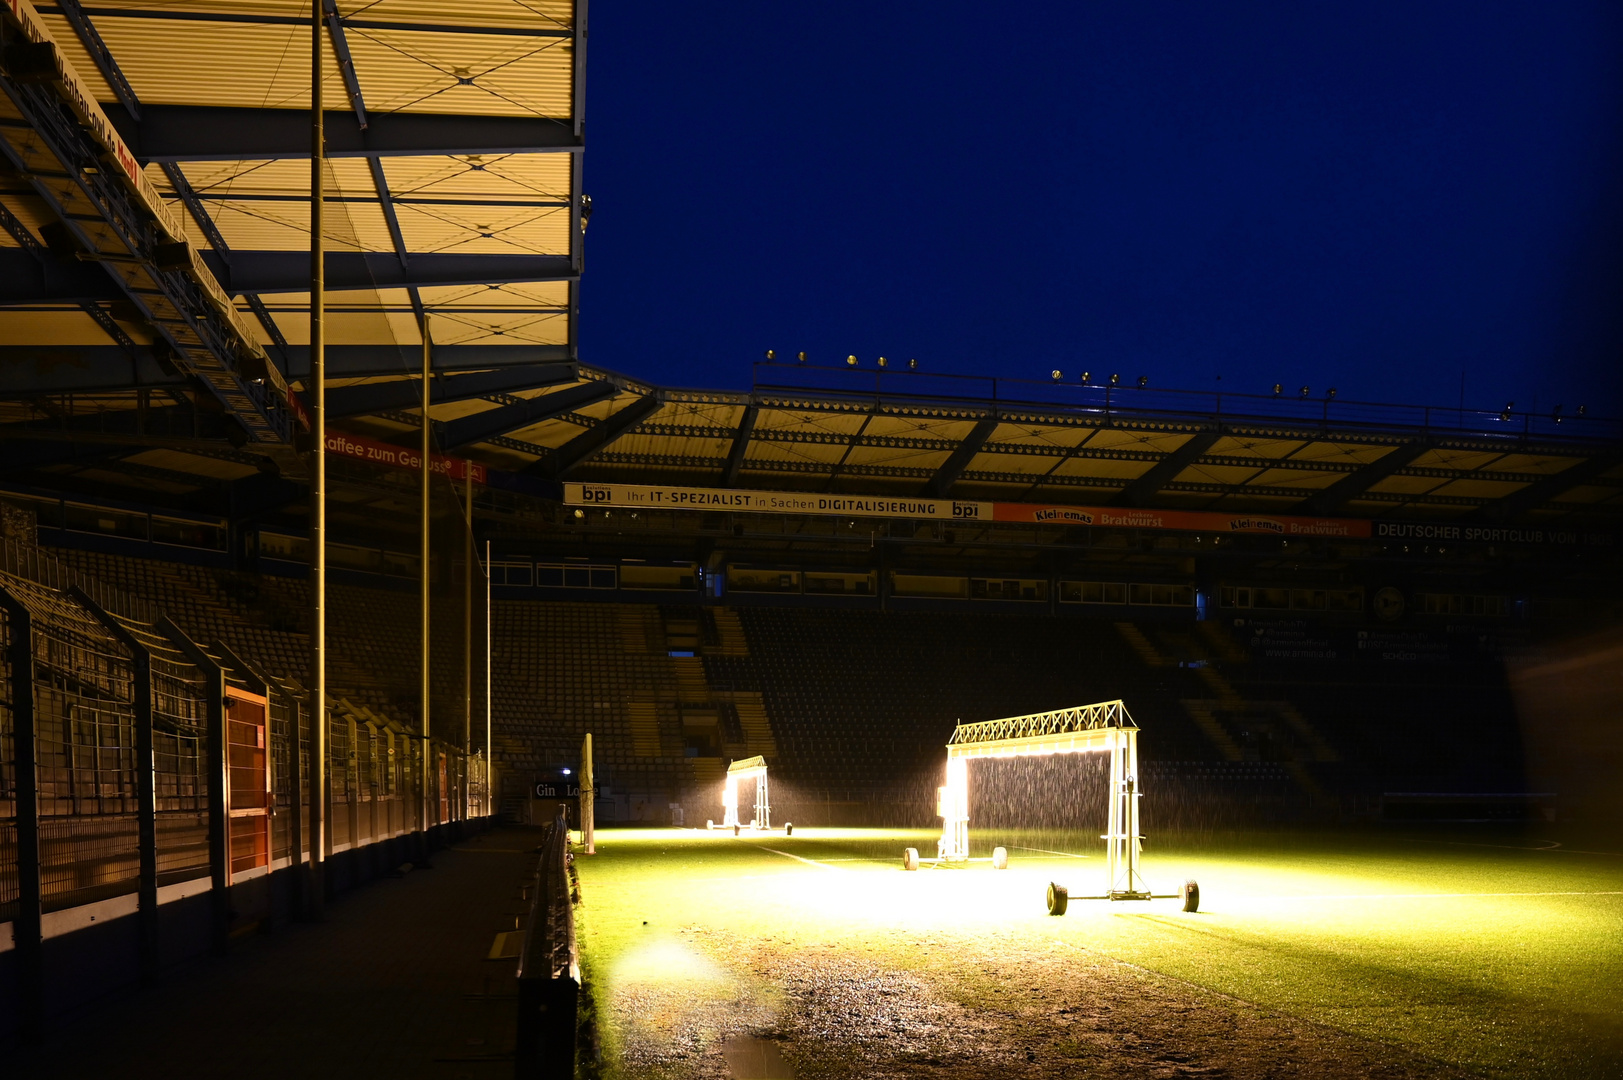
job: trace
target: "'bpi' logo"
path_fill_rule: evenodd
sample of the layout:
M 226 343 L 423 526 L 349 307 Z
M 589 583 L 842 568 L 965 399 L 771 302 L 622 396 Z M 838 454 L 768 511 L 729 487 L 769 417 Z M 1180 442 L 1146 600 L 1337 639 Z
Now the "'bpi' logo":
M 952 508 L 953 517 L 961 519 L 979 518 L 979 506 L 974 503 L 954 502 Z
M 596 487 L 582 486 L 582 501 L 589 503 L 612 503 L 612 491 L 606 487 Z

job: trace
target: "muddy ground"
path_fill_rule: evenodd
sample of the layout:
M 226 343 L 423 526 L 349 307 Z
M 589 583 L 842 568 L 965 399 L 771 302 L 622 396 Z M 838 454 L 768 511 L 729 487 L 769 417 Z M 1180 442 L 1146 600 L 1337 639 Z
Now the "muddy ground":
M 955 1077 L 1285 1078 L 1449 1078 L 1473 1075 L 1414 1053 L 1249 1004 L 1122 963 L 1063 941 L 934 935 L 831 942 L 793 940 L 740 941 L 708 927 L 674 929 L 663 946 L 667 962 L 693 975 L 686 981 L 616 979 L 598 1016 L 600 1076 L 630 1080 L 798 1077 L 807 1080 Z M 898 954 L 910 957 L 904 969 L 893 962 Z

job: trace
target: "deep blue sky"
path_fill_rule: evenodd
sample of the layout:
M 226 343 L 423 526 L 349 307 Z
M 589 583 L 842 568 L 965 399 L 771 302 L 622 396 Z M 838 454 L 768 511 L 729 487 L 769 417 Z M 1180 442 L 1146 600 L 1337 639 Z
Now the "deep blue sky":
M 827 361 L 916 356 L 929 370 L 1042 377 L 1052 368 L 1148 375 L 1156 386 L 1262 392 L 1276 382 L 1338 387 L 1343 399 L 1456 405 L 1464 369 L 1467 408 L 1587 403 L 1592 412 L 1623 412 L 1623 3 L 1357 3 L 776 3 L 596 3 L 591 10 L 585 190 L 593 196 L 580 336 L 582 359 L 668 384 L 741 389 L 765 347 Z

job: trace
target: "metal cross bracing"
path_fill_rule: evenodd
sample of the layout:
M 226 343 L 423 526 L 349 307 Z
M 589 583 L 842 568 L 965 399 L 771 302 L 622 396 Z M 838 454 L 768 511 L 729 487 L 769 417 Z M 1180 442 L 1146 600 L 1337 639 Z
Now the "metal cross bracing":
M 1046 740 L 1064 741 L 1067 737 L 1113 729 L 1137 729 L 1123 701 L 1119 699 L 1082 706 L 968 724 L 959 723 L 947 745 L 950 756 L 1009 756 L 1032 751 L 1028 748 Z
M 5 9 L 6 59 L 0 87 L 12 107 L 0 120 L 0 151 L 59 222 L 78 260 L 100 262 L 164 345 L 176 367 L 199 380 L 222 401 L 243 428 L 244 438 L 267 443 L 290 443 L 295 422 L 281 375 L 249 332 L 233 304 L 189 245 L 183 228 L 142 173 L 107 118 L 30 8 Z
M 70 24 L 97 68 L 112 90 L 127 114 L 137 122 L 141 121 L 141 103 L 88 14 L 77 0 L 57 0 L 57 7 Z M 163 162 L 160 166 L 167 179 L 218 257 L 229 263 L 229 247 L 179 166 L 172 162 Z M 257 294 L 244 294 L 244 299 L 273 342 L 285 351 L 287 342 Z M 99 322 L 113 322 L 100 309 L 87 303 L 84 308 Z M 108 333 L 123 344 L 129 340 L 118 327 L 118 334 Z M 134 342 L 129 342 L 129 349 L 134 350 Z

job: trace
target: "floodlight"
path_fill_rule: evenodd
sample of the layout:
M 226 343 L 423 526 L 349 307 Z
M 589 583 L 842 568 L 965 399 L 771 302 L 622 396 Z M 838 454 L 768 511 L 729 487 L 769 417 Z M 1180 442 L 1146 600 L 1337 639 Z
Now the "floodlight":
M 1148 381 L 1147 376 L 1140 375 L 1137 379 L 1137 387 L 1141 389 L 1147 387 Z
M 807 360 L 807 353 L 801 350 L 798 354 L 797 359 L 799 363 L 805 363 Z
M 1327 400 L 1332 400 L 1336 397 L 1338 392 L 1336 388 L 1332 387 L 1327 392 Z
M 1276 383 L 1273 387 L 1273 393 L 1276 397 L 1282 395 L 1282 384 Z
M 908 365 L 910 370 L 916 370 L 918 365 L 916 358 L 909 358 Z
M 1576 415 L 1583 418 L 1586 414 L 1586 405 L 1579 405 L 1576 410 Z
M 1080 380 L 1082 385 L 1089 385 L 1091 382 L 1091 372 L 1087 371 L 1082 372 Z
M 847 360 L 848 366 L 856 366 L 858 362 L 857 357 L 854 355 L 848 355 Z
M 765 359 L 769 361 L 775 360 L 775 351 L 771 349 L 767 349 L 765 352 Z
M 1117 386 L 1120 382 L 1120 375 L 1114 372 L 1110 377 L 1109 382 L 1111 386 Z
M 1057 369 L 1051 371 L 1051 379 L 1056 382 L 1061 381 L 1062 377 L 1062 372 Z
M 571 769 L 565 768 L 561 770 L 563 775 L 567 776 L 571 774 Z

